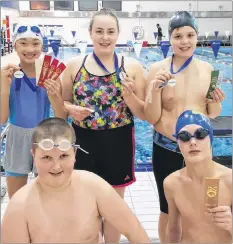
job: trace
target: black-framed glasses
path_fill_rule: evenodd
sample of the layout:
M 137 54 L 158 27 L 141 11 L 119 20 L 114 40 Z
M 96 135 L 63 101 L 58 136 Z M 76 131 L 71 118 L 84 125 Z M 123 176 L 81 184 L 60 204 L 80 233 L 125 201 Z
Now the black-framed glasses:
M 202 140 L 208 136 L 209 134 L 209 130 L 208 130 L 204 128 L 198 128 L 194 133 L 192 136 L 188 131 L 182 131 L 177 134 L 176 138 L 179 140 L 184 141 L 182 142 L 187 142 L 191 140 L 191 138 L 194 138 L 198 140 Z

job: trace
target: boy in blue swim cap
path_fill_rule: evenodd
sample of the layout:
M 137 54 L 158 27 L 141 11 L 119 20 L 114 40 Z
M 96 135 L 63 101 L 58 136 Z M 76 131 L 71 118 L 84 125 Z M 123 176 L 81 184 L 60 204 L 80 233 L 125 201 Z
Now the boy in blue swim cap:
M 212 160 L 212 151 L 213 131 L 209 119 L 204 115 L 191 110 L 187 110 L 180 115 L 176 124 L 175 136 L 184 159 L 185 163 L 185 167 L 169 175 L 164 181 L 164 189 L 169 208 L 169 216 L 167 230 L 166 242 L 171 243 L 189 243 L 193 242 L 198 243 L 231 243 L 232 239 L 232 215 L 231 211 L 232 199 L 232 170 L 224 166 L 217 163 Z M 218 206 L 210 209 L 205 210 L 204 197 L 205 191 L 205 177 L 215 178 L 219 179 Z
M 145 113 L 147 121 L 154 125 L 155 130 L 153 144 L 153 168 L 158 189 L 161 213 L 159 221 L 159 233 L 160 241 L 163 243 L 168 216 L 168 207 L 166 199 L 164 195 L 163 182 L 166 177 L 173 172 L 179 169 L 183 166 L 183 157 L 180 152 L 176 140 L 173 136 L 177 119 L 182 112 L 188 109 L 193 109 L 199 111 L 211 118 L 217 117 L 221 111 L 221 103 L 224 98 L 223 92 L 217 87 L 211 95 L 213 99 L 210 101 L 205 98 L 210 85 L 212 68 L 211 64 L 193 57 L 197 42 L 198 27 L 195 19 L 191 14 L 186 11 L 179 11 L 174 14 L 169 23 L 168 30 L 170 42 L 172 49 L 173 55 L 159 62 L 152 64 L 148 74 L 148 90 L 145 106 Z M 169 83 L 167 81 L 174 81 Z

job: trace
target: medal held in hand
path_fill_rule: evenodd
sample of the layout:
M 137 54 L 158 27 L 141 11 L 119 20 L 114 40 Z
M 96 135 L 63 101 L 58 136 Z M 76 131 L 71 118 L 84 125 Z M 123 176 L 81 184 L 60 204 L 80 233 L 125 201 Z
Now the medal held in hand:
M 20 78 L 19 79 L 24 77 L 24 73 L 21 71 L 16 71 L 14 74 L 15 79 L 16 78 Z

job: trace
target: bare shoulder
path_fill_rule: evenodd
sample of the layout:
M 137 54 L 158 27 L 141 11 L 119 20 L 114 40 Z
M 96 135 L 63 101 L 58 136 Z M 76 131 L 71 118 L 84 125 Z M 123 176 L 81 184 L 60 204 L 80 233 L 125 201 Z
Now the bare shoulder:
M 220 180 L 224 181 L 226 185 L 230 187 L 231 189 L 232 185 L 232 169 L 229 168 L 220 164 L 216 163 L 217 171 L 219 175 Z
M 74 57 L 68 61 L 66 67 L 67 65 L 67 68 L 71 67 L 75 67 L 75 68 L 79 66 L 81 66 L 81 65 L 83 61 L 84 57 L 80 56 L 76 57 Z
M 149 71 L 155 73 L 156 73 L 161 69 L 162 69 L 166 67 L 170 64 L 171 58 L 169 57 L 165 59 L 158 62 L 156 62 L 150 65 Z
M 84 187 L 86 187 L 90 189 L 98 189 L 96 188 L 101 187 L 107 183 L 102 179 L 102 178 L 95 174 L 91 172 L 83 170 L 74 170 L 72 175 L 73 179 L 74 182 L 80 184 Z
M 84 58 L 80 56 L 70 59 L 66 64 L 66 68 L 63 74 L 62 75 L 63 90 L 67 90 L 67 88 L 70 92 L 70 90 L 67 85 L 71 85 L 76 75 L 82 64 Z
M 26 185 L 18 190 L 13 196 L 9 202 L 7 209 L 7 213 L 10 214 L 17 213 L 21 213 L 23 214 L 26 209 L 28 201 L 33 195 L 32 193 L 35 191 L 35 180 L 31 183 Z
M 209 63 L 205 61 L 195 58 L 193 59 L 196 64 L 200 67 L 208 70 L 211 71 L 213 70 L 213 66 Z
M 165 179 L 163 185 L 164 183 L 164 189 L 165 187 L 168 191 L 172 191 L 177 188 L 177 187 L 180 183 L 181 175 L 182 170 L 177 170 L 179 171 L 176 171 L 172 173 L 168 176 Z
M 141 71 L 143 70 L 143 66 L 137 59 L 129 57 L 124 57 L 124 63 L 125 67 L 127 70 L 131 70 L 135 72 L 133 73 L 139 72 L 137 71 Z
M 126 65 L 141 65 L 141 64 L 137 59 L 130 57 L 125 57 L 124 55 L 124 61 Z

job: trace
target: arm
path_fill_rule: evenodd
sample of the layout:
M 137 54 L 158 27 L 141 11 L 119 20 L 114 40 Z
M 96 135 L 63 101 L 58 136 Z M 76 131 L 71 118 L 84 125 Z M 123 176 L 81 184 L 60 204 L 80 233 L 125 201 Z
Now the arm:
M 15 194 L 10 201 L 7 208 L 2 221 L 1 232 L 1 243 L 30 243 L 30 235 L 28 230 L 27 223 L 25 216 L 25 208 L 24 204 L 21 199 L 20 201 L 19 198 L 19 194 Z
M 142 120 L 145 120 L 144 109 L 145 92 L 146 80 L 144 74 L 144 70 L 142 66 L 138 61 L 134 66 L 135 73 L 134 74 L 135 79 L 134 81 L 135 87 L 135 91 L 129 96 L 124 96 L 123 94 L 124 100 L 131 111 L 134 115 L 135 116 Z M 126 80 L 126 84 L 127 86 L 127 82 Z
M 159 120 L 161 116 L 162 112 L 162 89 L 154 90 L 152 90 L 152 86 L 151 81 L 155 79 L 154 78 L 156 74 L 159 69 L 158 64 L 154 63 L 150 68 L 147 78 L 147 91 L 145 104 L 144 109 L 146 119 L 149 123 L 153 125 L 157 123 Z M 152 101 L 149 100 L 151 99 Z
M 150 239 L 132 211 L 129 208 L 125 202 L 107 182 L 99 177 L 94 180 L 93 188 L 96 195 L 97 206 L 100 214 L 103 217 L 118 231 L 122 234 L 128 239 L 130 243 L 150 243 Z
M 177 207 L 173 198 L 173 195 L 174 193 L 172 189 L 174 187 L 174 183 L 172 180 L 173 175 L 171 175 L 166 178 L 165 179 L 163 185 L 164 183 L 164 188 L 165 194 L 168 204 L 169 211 L 167 228 L 166 229 L 166 241 L 169 243 L 179 243 L 181 239 L 182 232 L 181 225 L 180 213 Z
M 75 66 L 74 61 L 72 61 L 68 63 L 66 68 L 63 73 L 62 78 L 61 87 L 62 85 L 62 97 L 64 101 L 64 105 L 67 111 L 68 111 L 68 115 L 70 115 L 73 105 L 73 92 L 72 94 L 73 88 L 73 82 L 75 78 L 73 74 L 73 71 L 76 70 Z M 79 59 L 75 59 L 75 62 L 77 62 L 79 67 L 77 67 L 77 71 L 80 68 L 81 62 Z
M 1 81 L 1 124 L 5 124 L 7 122 L 9 115 L 10 111 L 9 106 L 10 89 L 13 78 L 13 75 L 15 71 L 19 70 L 21 69 L 17 66 L 12 64 L 8 64 L 8 65 L 2 68 L 1 71 L 1 78 L 0 83 Z
M 64 102 L 62 98 L 62 90 L 61 83 L 60 79 L 59 79 L 55 81 L 55 82 L 59 90 L 58 91 L 56 94 L 52 94 L 48 92 L 48 97 L 54 112 L 55 116 L 60 118 L 67 119 L 68 115 L 68 113 L 65 107 Z
M 217 117 L 221 112 L 222 107 L 221 104 L 222 103 L 216 102 L 217 103 L 213 102 L 211 104 L 211 102 L 207 104 L 207 111 L 208 117 L 213 119 Z
M 68 63 L 62 77 L 62 97 L 64 101 L 64 105 L 67 112 L 67 116 L 70 116 L 74 118 L 78 121 L 82 121 L 83 119 L 91 114 L 91 112 L 83 107 L 74 105 L 73 102 L 73 81 L 74 81 L 77 70 L 79 70 L 83 60 L 82 58 L 77 58 Z

